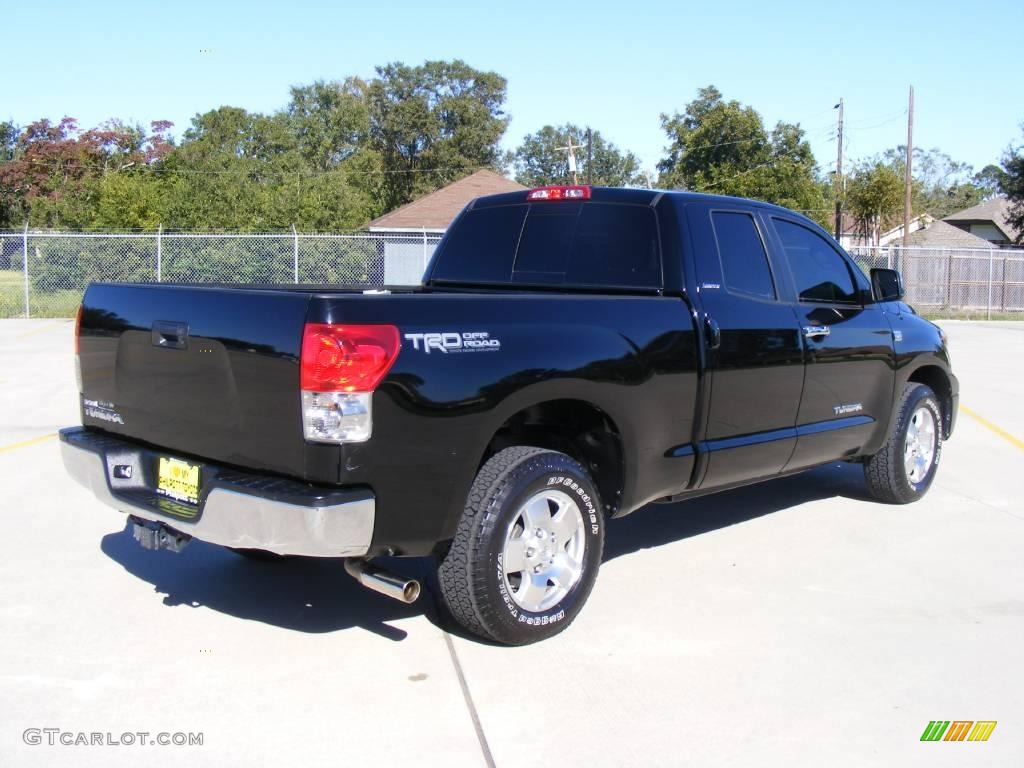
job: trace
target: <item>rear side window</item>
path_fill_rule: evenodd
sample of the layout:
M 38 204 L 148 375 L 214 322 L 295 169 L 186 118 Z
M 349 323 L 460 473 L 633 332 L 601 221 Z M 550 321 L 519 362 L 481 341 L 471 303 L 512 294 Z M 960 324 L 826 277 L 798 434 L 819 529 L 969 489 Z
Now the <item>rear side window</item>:
M 830 243 L 815 232 L 803 226 L 781 219 L 773 218 L 776 230 L 783 244 L 796 285 L 798 297 L 801 301 L 820 302 L 859 303 L 853 280 L 845 261 Z
M 477 209 L 464 214 L 439 253 L 433 275 L 436 280 L 479 282 L 513 282 L 527 284 L 659 288 L 663 285 L 656 216 L 648 206 L 595 202 L 583 203 L 562 201 Z M 530 211 L 513 218 L 495 211 Z
M 716 211 L 711 214 L 721 262 L 724 282 L 729 290 L 774 299 L 776 294 L 765 248 L 752 216 L 746 213 L 721 211 Z

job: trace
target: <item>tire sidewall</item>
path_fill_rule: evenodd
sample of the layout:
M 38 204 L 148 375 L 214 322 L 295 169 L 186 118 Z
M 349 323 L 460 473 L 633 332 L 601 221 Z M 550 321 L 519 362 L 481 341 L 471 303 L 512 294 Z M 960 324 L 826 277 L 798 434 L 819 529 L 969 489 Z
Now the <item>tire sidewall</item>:
M 942 410 L 932 390 L 924 385 L 914 390 L 905 403 L 898 449 L 898 459 L 896 463 L 896 473 L 906 492 L 914 500 L 924 495 L 930 487 L 938 470 L 942 453 L 942 437 L 943 423 Z M 907 474 L 903 459 L 908 432 L 913 414 L 922 405 L 930 411 L 935 423 L 935 450 L 930 469 L 918 484 L 913 483 Z
M 488 576 L 484 582 L 484 594 L 478 596 L 489 606 L 503 636 L 517 638 L 519 642 L 532 642 L 555 634 L 572 621 L 581 609 L 593 586 L 602 556 L 605 520 L 597 490 L 581 466 L 563 454 L 551 452 L 528 458 L 510 474 L 509 479 L 493 497 L 489 506 L 495 512 L 485 546 L 485 559 Z M 506 533 L 522 505 L 530 496 L 545 490 L 557 490 L 567 495 L 576 505 L 583 519 L 585 540 L 582 572 L 576 583 L 560 602 L 545 611 L 533 612 L 525 610 L 516 603 L 507 587 L 502 562 Z

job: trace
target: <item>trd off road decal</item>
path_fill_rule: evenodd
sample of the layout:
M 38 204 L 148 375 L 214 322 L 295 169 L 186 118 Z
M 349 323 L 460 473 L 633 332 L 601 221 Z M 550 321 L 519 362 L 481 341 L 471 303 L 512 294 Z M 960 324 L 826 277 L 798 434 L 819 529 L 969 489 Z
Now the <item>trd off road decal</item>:
M 446 354 L 457 353 L 492 351 L 499 351 L 501 344 L 499 340 L 491 337 L 489 332 L 444 332 L 410 333 L 403 334 L 405 339 L 411 341 L 414 350 L 430 354 L 434 351 Z

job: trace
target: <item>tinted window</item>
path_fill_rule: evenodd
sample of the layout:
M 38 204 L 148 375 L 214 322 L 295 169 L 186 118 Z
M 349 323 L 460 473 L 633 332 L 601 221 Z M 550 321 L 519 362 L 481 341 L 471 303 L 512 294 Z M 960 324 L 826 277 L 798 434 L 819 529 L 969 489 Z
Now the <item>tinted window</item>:
M 525 204 L 477 209 L 463 215 L 449 233 L 443 244 L 433 271 L 433 279 L 477 282 L 507 282 L 512 269 L 516 246 L 529 205 Z
M 556 202 L 535 204 L 531 209 L 522 233 L 515 259 L 514 270 L 518 273 L 542 273 L 558 276 L 557 282 L 562 282 L 576 230 L 581 203 Z
M 721 260 L 724 282 L 728 289 L 770 298 L 776 297 L 766 252 L 753 217 L 746 213 L 716 211 L 711 214 Z
M 797 224 L 779 219 L 774 219 L 775 226 L 784 246 L 796 284 L 799 300 L 807 301 L 857 303 L 857 295 L 852 278 L 844 260 L 830 243 L 812 230 Z
M 661 287 L 661 278 L 656 223 L 653 210 L 644 206 L 595 203 L 559 203 L 537 203 L 530 210 L 516 256 L 513 281 L 637 287 Z
M 583 206 L 578 220 L 565 282 L 636 287 L 662 287 L 661 267 L 656 218 L 653 210 L 646 206 L 591 203 Z

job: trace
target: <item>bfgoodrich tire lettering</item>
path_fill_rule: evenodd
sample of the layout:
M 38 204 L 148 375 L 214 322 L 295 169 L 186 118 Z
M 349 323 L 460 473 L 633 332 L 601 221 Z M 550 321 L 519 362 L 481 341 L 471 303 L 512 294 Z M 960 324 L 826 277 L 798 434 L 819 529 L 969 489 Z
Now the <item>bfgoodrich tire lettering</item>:
M 933 391 L 926 385 L 911 382 L 905 385 L 892 431 L 882 449 L 864 463 L 867 486 L 874 497 L 886 502 L 904 504 L 918 500 L 928 491 L 935 477 L 941 458 L 943 420 L 941 407 Z
M 565 454 L 533 447 L 516 447 L 503 450 L 486 462 L 474 481 L 455 537 L 438 570 L 442 597 L 452 617 L 470 632 L 506 644 L 526 644 L 550 637 L 566 628 L 578 614 L 591 591 L 601 561 L 605 520 L 597 491 L 583 467 Z

